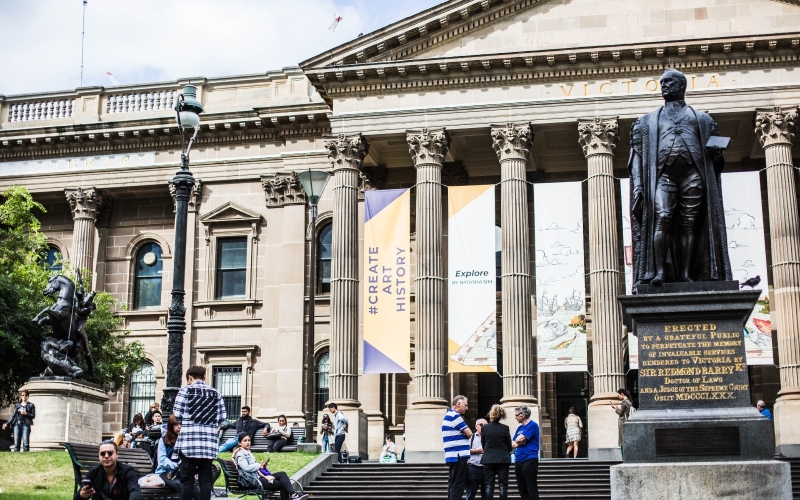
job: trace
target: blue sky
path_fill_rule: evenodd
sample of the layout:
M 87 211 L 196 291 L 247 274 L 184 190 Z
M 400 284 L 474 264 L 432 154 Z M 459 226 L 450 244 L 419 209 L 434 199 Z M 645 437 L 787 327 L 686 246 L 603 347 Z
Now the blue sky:
M 178 0 L 87 0 L 83 85 L 112 85 L 105 72 L 110 71 L 121 84 L 174 80 L 183 77 L 203 76 L 207 77 L 258 73 L 294 65 L 325 50 L 441 3 L 442 0 Z M 0 33 L 0 94 L 9 95 L 72 89 L 80 86 L 82 0 L 0 0 L 0 14 L 3 28 Z M 336 12 L 343 18 L 333 35 L 328 29 Z

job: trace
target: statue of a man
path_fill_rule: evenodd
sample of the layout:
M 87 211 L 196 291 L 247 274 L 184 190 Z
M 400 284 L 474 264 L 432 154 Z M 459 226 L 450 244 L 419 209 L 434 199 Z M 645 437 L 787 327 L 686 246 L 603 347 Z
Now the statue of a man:
M 630 156 L 628 166 L 630 174 L 633 251 L 634 294 L 640 283 L 659 285 L 665 282 L 679 282 L 731 280 L 720 179 L 724 164 L 722 150 L 716 147 L 706 147 L 710 138 L 719 135 L 717 123 L 708 115 L 685 104 L 686 78 L 680 71 L 669 69 L 662 76 L 660 82 L 665 105 L 637 119 L 632 126 Z

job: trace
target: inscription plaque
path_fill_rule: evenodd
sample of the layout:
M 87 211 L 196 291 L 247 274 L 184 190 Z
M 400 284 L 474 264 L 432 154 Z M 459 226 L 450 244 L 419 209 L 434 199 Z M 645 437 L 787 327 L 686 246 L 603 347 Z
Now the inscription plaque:
M 639 393 L 640 407 L 644 409 L 663 409 L 713 407 L 735 407 L 748 406 L 750 402 L 745 348 L 741 322 L 728 320 L 713 321 L 705 320 L 701 322 L 684 321 L 638 325 L 639 353 Z
M 739 432 L 738 427 L 709 427 L 707 428 L 687 428 L 655 429 L 655 449 L 657 457 L 682 456 L 741 455 Z

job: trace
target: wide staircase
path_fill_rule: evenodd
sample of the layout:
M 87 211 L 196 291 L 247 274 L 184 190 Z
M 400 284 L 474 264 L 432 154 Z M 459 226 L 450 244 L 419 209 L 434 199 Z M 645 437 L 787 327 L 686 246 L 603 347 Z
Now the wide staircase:
M 304 490 L 313 495 L 313 500 L 374 499 L 446 500 L 448 471 L 446 464 L 391 464 L 363 463 L 359 464 L 335 464 Z M 616 463 L 594 462 L 578 459 L 574 460 L 547 460 L 540 462 L 538 478 L 540 499 L 557 499 L 610 500 L 610 466 Z M 509 481 L 509 499 L 520 500 L 512 463 Z

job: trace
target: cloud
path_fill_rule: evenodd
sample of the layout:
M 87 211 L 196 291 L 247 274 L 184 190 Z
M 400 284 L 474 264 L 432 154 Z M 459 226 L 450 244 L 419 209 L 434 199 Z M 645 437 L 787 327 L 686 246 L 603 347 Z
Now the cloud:
M 746 260 L 742 263 L 742 267 L 755 267 L 754 263 L 750 259 Z
M 731 249 L 734 249 L 748 247 L 748 245 L 739 243 L 737 241 L 733 240 L 728 243 L 728 247 Z
M 739 217 L 737 221 L 729 225 L 726 221 L 727 228 L 730 229 L 754 230 L 758 229 L 755 217 L 747 213 L 742 213 Z
M 554 222 L 543 228 L 539 230 L 542 231 L 563 230 L 564 228 L 560 226 L 557 222 Z
M 248 0 L 171 0 L 141 0 L 134 2 L 119 0 L 88 0 L 85 19 L 84 86 L 98 85 L 111 86 L 105 72 L 109 71 L 123 84 L 152 82 L 199 76 L 211 77 L 259 73 L 295 65 L 324 51 L 438 4 L 440 0 L 408 0 L 404 2 L 374 2 L 366 0 L 295 0 L 291 2 Z M 72 89 L 80 86 L 82 1 L 78 0 L 39 0 L 32 2 L 0 0 L 0 10 L 3 14 L 3 28 L 0 32 L 0 58 L 3 62 L 3 70 L 0 74 L 0 94 L 10 95 L 35 92 Z M 333 34 L 328 30 L 335 12 L 344 18 Z

